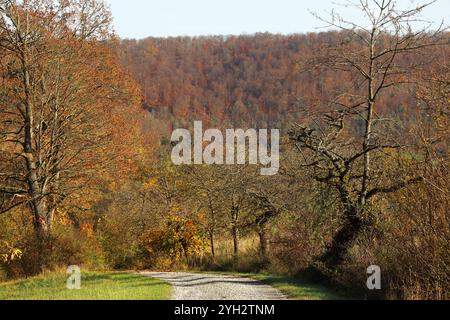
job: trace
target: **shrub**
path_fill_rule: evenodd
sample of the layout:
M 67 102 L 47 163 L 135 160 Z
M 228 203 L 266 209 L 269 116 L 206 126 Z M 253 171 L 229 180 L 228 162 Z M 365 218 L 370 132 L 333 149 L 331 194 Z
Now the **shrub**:
M 167 221 L 167 225 L 165 229 L 148 230 L 143 237 L 142 246 L 145 250 L 151 265 L 158 265 L 158 261 L 165 261 L 164 266 L 167 266 L 168 261 L 172 261 L 171 268 L 176 265 L 192 263 L 196 258 L 200 258 L 205 254 L 206 248 L 205 239 L 193 221 L 184 219 L 173 214 Z

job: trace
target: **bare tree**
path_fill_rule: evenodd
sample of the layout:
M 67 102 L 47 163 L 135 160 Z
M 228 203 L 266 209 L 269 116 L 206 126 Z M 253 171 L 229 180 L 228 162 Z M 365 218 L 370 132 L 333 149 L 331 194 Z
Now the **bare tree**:
M 189 203 L 196 207 L 197 211 L 205 213 L 205 224 L 204 228 L 209 238 L 211 254 L 214 260 L 216 256 L 216 238 L 220 231 L 225 229 L 226 204 L 225 197 L 226 180 L 224 179 L 223 172 L 220 167 L 214 166 L 192 166 L 183 168 L 186 179 L 185 191 L 183 196 L 186 200 L 186 203 Z
M 329 26 L 342 31 L 338 34 L 340 41 L 336 44 L 331 44 L 317 57 L 309 61 L 308 70 L 333 70 L 348 73 L 354 81 L 342 85 L 346 88 L 338 93 L 333 100 L 320 108 L 327 111 L 311 116 L 311 123 L 295 126 L 290 133 L 291 138 L 304 160 L 303 167 L 309 169 L 315 180 L 333 187 L 336 191 L 343 210 L 342 227 L 338 230 L 323 259 L 327 267 L 334 268 L 343 262 L 351 245 L 369 221 L 363 217 L 369 201 L 378 195 L 396 192 L 423 179 L 419 176 L 407 176 L 391 179 L 389 184 L 383 184 L 384 167 L 380 164 L 387 156 L 389 149 L 399 152 L 407 152 L 408 143 L 401 139 L 401 133 L 396 135 L 396 130 L 402 126 L 398 119 L 387 118 L 378 111 L 383 95 L 396 89 L 404 89 L 412 84 L 412 75 L 426 65 L 426 59 L 420 59 L 419 51 L 435 45 L 445 43 L 444 28 L 433 31 L 430 23 L 416 32 L 413 27 L 424 23 L 417 17 L 431 2 L 409 9 L 401 10 L 398 6 L 398 2 L 393 0 L 362 0 L 355 4 L 350 3 L 363 13 L 368 25 L 360 25 L 346 20 L 334 12 L 329 20 L 318 17 Z M 354 127 L 356 123 L 361 123 L 362 130 L 360 132 Z

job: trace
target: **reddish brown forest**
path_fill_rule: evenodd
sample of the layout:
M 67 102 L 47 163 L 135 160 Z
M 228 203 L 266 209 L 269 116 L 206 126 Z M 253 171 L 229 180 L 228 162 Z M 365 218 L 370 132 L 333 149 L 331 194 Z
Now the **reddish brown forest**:
M 298 120 L 302 110 L 328 100 L 351 83 L 356 85 L 351 73 L 326 70 L 316 70 L 311 72 L 304 66 L 306 62 L 343 38 L 345 34 L 337 32 L 326 32 L 286 36 L 267 34 L 243 36 L 186 38 L 172 38 L 164 39 L 150 38 L 142 40 L 122 40 L 120 48 L 122 61 L 125 66 L 142 86 L 144 97 L 144 107 L 159 117 L 173 116 L 171 124 L 185 125 L 194 120 L 200 120 L 221 126 L 225 124 L 243 125 L 247 127 L 284 127 L 290 122 Z M 384 94 L 380 109 L 382 113 L 392 115 L 406 121 L 411 121 L 410 110 L 415 108 L 415 102 L 409 91 L 391 90 Z M 403 58 L 406 66 L 412 60 L 423 59 L 439 70 L 441 58 L 448 55 L 448 46 L 437 50 L 429 50 L 428 55 L 418 54 Z

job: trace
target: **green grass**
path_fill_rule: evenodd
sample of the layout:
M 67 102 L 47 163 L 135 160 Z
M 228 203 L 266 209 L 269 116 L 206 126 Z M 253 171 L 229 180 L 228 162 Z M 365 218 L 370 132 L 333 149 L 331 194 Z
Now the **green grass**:
M 277 289 L 285 295 L 291 300 L 341 300 L 342 298 L 324 286 L 306 283 L 291 277 L 275 275 L 265 274 L 226 272 L 206 272 L 213 274 L 220 274 L 238 276 L 251 278 L 260 281 Z
M 286 295 L 289 299 L 296 300 L 337 300 L 341 299 L 341 298 L 324 286 L 305 283 L 301 282 L 298 280 L 284 276 L 271 275 L 263 274 L 254 274 L 250 277 L 270 285 L 279 290 Z
M 82 274 L 81 290 L 68 290 L 66 287 L 66 280 L 68 276 L 64 273 L 52 273 L 25 280 L 12 282 L 0 283 L 0 300 L 166 300 L 170 299 L 171 291 L 171 286 L 164 282 L 147 277 L 138 275 L 123 273 L 111 273 L 87 272 Z

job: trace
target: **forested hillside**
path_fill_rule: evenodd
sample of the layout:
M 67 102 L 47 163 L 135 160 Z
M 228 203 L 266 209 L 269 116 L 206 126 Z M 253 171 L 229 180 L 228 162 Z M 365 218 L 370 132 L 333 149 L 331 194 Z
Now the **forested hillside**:
M 194 120 L 200 120 L 220 126 L 227 125 L 242 125 L 246 127 L 285 127 L 288 123 L 298 121 L 306 108 L 315 107 L 314 111 L 319 112 L 337 93 L 359 85 L 358 80 L 352 72 L 331 70 L 323 66 L 318 70 L 307 63 L 325 52 L 328 48 L 345 40 L 349 35 L 344 32 L 326 32 L 287 36 L 266 34 L 243 36 L 157 39 L 151 38 L 140 40 L 122 40 L 120 48 L 122 62 L 142 87 L 146 109 L 157 114 L 173 116 L 177 120 L 172 123 L 185 126 Z M 384 93 L 379 105 L 379 113 L 396 117 L 406 122 L 412 121 L 411 114 L 416 108 L 416 103 L 410 93 L 406 90 L 388 90 Z M 420 61 L 438 70 L 442 59 L 448 56 L 448 47 L 441 47 L 401 56 L 399 61 L 405 68 Z M 361 42 L 353 45 L 362 46 Z

